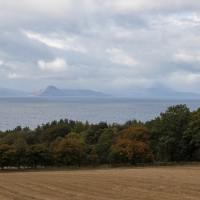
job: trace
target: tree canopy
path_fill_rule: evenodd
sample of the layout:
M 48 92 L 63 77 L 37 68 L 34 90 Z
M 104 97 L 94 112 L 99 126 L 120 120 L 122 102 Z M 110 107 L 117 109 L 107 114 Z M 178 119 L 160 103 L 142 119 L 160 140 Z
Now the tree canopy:
M 190 112 L 186 105 L 181 105 L 169 106 L 167 110 L 154 119 L 143 123 L 134 119 L 128 121 L 123 124 L 108 124 L 105 122 L 100 122 L 97 124 L 90 124 L 87 120 L 85 123 L 78 121 L 63 119 L 56 121 L 49 122 L 32 130 L 27 127 L 23 128 L 19 126 L 12 130 L 8 130 L 4 132 L 0 131 L 0 165 L 3 170 L 6 166 L 19 168 L 24 167 L 31 167 L 36 168 L 39 166 L 64 166 L 69 167 L 74 165 L 79 166 L 83 165 L 92 166 L 101 164 L 122 165 L 135 165 L 138 163 L 144 163 L 163 162 L 200 161 L 200 108 L 194 111 Z

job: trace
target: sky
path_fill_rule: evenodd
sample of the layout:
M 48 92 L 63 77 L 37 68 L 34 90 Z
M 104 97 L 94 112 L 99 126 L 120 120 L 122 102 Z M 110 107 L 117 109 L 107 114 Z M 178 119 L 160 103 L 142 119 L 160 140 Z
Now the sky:
M 192 0 L 139 0 L 35 0 L 0 0 L 0 87 L 26 91 L 35 91 L 53 85 L 61 89 L 89 89 L 110 94 L 130 94 L 134 91 L 159 86 L 169 87 L 182 92 L 193 92 L 200 93 L 200 1 Z

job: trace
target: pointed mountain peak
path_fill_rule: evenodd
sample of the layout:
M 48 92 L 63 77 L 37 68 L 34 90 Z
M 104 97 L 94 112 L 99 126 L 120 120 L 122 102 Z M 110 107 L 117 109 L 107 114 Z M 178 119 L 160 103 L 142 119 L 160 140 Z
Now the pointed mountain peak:
M 51 85 L 47 87 L 46 90 L 49 90 L 54 89 L 58 90 L 59 89 L 54 86 Z
M 45 89 L 42 89 L 31 95 L 32 96 L 65 96 L 65 94 L 59 90 L 59 89 L 54 86 L 49 86 Z

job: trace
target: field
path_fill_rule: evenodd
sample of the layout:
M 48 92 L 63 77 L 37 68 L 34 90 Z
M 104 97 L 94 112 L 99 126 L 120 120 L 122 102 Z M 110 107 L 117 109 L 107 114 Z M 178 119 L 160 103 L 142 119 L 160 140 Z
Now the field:
M 93 199 L 98 200 L 114 200 L 118 199 L 125 200 L 130 200 L 134 199 L 139 200 L 164 200 L 168 199 L 173 200 L 189 200 L 200 199 L 200 166 L 174 166 L 172 167 L 160 167 L 138 168 L 124 168 L 96 170 L 77 170 L 55 171 L 27 172 L 12 172 L 0 173 L 0 200 L 58 200 L 89 200 Z

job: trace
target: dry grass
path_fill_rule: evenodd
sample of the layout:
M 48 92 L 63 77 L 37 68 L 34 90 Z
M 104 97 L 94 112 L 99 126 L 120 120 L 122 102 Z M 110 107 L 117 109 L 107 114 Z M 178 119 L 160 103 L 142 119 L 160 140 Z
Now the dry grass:
M 182 166 L 177 167 L 160 167 L 138 168 L 126 169 L 122 168 L 118 169 L 98 170 L 86 170 L 64 171 L 29 172 L 3 173 L 0 174 L 0 199 L 3 200 L 60 200 L 89 200 L 93 199 L 98 200 L 114 200 L 118 199 L 125 200 L 131 199 L 142 200 L 164 200 L 168 199 L 173 200 L 189 200 L 200 199 L 200 166 Z

